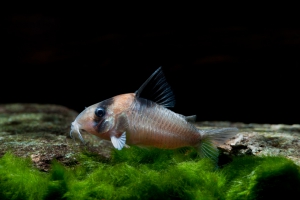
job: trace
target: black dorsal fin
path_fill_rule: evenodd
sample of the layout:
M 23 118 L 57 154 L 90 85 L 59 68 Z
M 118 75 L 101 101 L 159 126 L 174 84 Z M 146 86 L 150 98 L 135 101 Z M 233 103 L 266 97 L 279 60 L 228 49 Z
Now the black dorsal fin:
M 135 93 L 137 98 L 138 97 L 139 97 L 147 99 L 155 102 L 165 107 L 174 107 L 175 103 L 175 98 L 170 86 L 167 82 L 165 77 L 161 69 L 161 67 L 159 67 L 143 84 Z

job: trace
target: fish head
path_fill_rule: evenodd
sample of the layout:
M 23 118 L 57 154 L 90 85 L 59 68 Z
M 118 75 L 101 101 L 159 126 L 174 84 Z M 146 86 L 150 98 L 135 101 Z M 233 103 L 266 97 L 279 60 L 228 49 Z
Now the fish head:
M 89 133 L 97 136 L 103 139 L 110 140 L 110 134 L 116 126 L 115 126 L 118 120 L 118 116 L 128 109 L 132 102 L 134 98 L 134 93 L 119 95 L 95 104 L 88 107 L 79 114 L 71 125 L 71 129 L 70 134 L 71 138 L 73 132 L 77 132 L 81 141 L 84 141 L 81 135 L 80 131 L 83 130 Z

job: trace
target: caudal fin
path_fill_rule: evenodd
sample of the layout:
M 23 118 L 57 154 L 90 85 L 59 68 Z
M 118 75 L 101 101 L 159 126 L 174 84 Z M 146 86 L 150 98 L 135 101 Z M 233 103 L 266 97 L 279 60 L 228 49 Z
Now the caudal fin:
M 201 157 L 206 157 L 210 158 L 216 162 L 218 161 L 218 156 L 219 152 L 217 148 L 217 146 L 223 144 L 238 133 L 238 129 L 236 128 L 218 128 L 220 129 L 202 130 L 198 130 L 201 135 L 201 141 L 198 147 L 198 150 Z

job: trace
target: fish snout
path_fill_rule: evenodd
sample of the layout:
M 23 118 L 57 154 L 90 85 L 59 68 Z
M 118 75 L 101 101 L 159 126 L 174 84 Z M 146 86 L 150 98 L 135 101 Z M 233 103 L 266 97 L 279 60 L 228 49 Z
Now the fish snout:
M 75 121 L 71 123 L 70 137 L 73 138 L 72 134 L 74 131 L 77 132 L 78 136 L 82 142 L 84 142 L 84 138 L 83 140 L 81 133 L 80 132 L 80 127 L 81 127 L 79 123 L 78 123 L 76 119 Z

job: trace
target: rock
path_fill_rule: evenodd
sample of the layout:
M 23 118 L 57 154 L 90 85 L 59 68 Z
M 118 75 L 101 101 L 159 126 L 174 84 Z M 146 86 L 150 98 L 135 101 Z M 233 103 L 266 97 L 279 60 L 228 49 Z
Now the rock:
M 221 152 L 232 157 L 246 154 L 250 155 L 261 156 L 267 155 L 272 156 L 283 156 L 289 158 L 294 161 L 298 165 L 300 165 L 300 125 L 296 124 L 292 125 L 287 125 L 281 124 L 277 125 L 265 124 L 246 124 L 242 123 L 222 122 L 209 122 L 197 122 L 196 124 L 199 129 L 206 129 L 220 127 L 235 127 L 239 128 L 239 134 L 238 134 L 224 145 L 220 146 L 219 148 Z
M 71 122 L 75 119 L 78 114 L 74 111 L 59 105 L 19 104 L 7 104 L 5 105 L 0 105 L 0 157 L 4 155 L 7 151 L 11 151 L 17 156 L 30 158 L 33 162 L 35 166 L 44 171 L 48 171 L 50 166 L 51 161 L 55 159 L 66 165 L 75 165 L 77 162 L 77 155 L 83 150 L 87 150 L 98 154 L 107 160 L 109 158 L 111 149 L 113 148 L 110 141 L 104 141 L 92 135 L 83 132 L 82 135 L 86 143 L 84 146 L 74 133 L 74 140 L 69 135 Z M 221 154 L 231 157 L 235 156 L 248 155 L 260 156 L 267 155 L 280 155 L 289 158 L 300 166 L 300 125 L 282 125 L 260 124 L 251 124 L 224 122 L 197 122 L 196 125 L 199 129 L 207 129 L 219 127 L 236 127 L 240 129 L 239 133 L 225 144 L 220 146 Z
M 236 144 L 241 142 L 242 139 L 243 141 L 243 135 L 242 134 L 238 134 L 236 137 L 236 140 L 235 138 L 231 144 L 229 145 L 233 146 L 237 145 Z
M 109 144 L 98 140 L 86 134 L 84 134 L 86 141 L 97 141 L 88 146 L 81 145 L 81 143 L 71 139 L 69 135 L 71 122 L 74 120 L 78 113 L 62 106 L 54 105 L 24 104 L 9 104 L 5 105 L 0 105 L 0 156 L 3 156 L 7 151 L 11 151 L 16 155 L 22 157 L 30 157 L 37 168 L 46 171 L 49 169 L 51 161 L 55 159 L 67 165 L 70 165 L 76 163 L 76 156 L 80 150 L 84 147 L 105 157 L 109 157 Z M 93 148 L 94 144 L 97 148 Z

